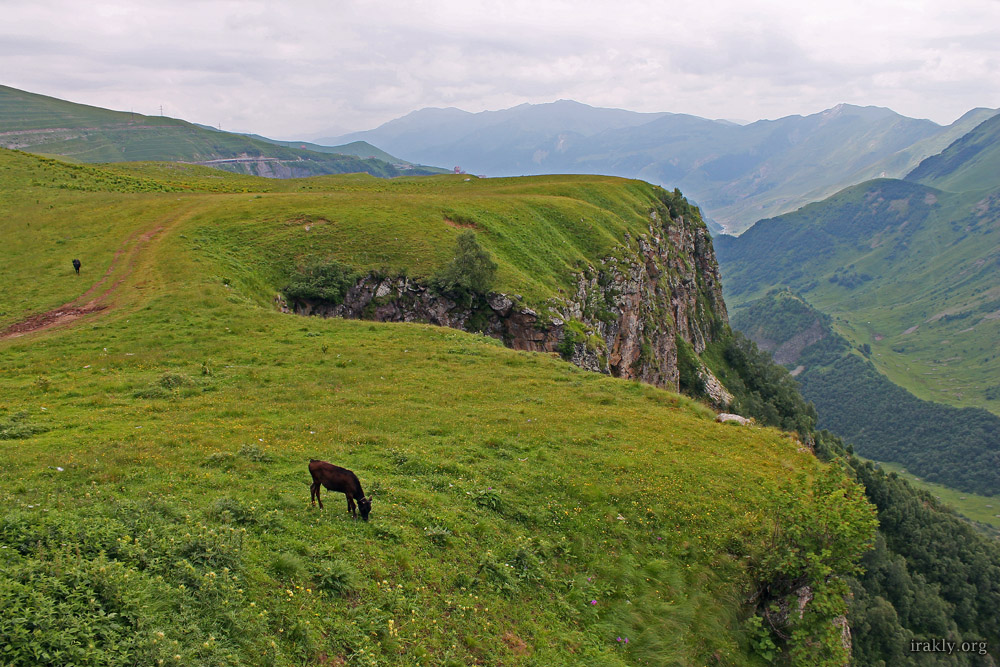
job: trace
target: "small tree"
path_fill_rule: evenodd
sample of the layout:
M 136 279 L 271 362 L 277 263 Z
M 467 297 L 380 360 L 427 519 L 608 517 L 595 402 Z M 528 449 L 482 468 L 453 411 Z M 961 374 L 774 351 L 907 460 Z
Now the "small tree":
M 494 282 L 497 266 L 487 251 L 479 245 L 474 232 L 469 230 L 462 233 L 458 238 L 454 257 L 446 268 L 434 277 L 433 283 L 439 290 L 461 296 L 471 297 L 488 293 Z

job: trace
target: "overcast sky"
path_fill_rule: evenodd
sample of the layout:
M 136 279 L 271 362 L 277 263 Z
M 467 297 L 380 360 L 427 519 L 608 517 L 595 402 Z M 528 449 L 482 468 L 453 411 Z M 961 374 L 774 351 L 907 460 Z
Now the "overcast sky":
M 875 0 L 699 0 L 678 2 L 473 0 L 420 2 L 336 0 L 283 2 L 158 0 L 154 1 L 0 0 L 0 84 L 112 109 L 164 115 L 279 138 L 308 138 L 370 128 L 419 108 L 453 106 L 472 112 L 568 98 L 596 106 L 688 113 L 705 117 L 752 120 L 818 112 L 841 102 L 889 107 L 900 113 L 947 124 L 975 106 L 1000 107 L 1000 0 L 899 1 Z

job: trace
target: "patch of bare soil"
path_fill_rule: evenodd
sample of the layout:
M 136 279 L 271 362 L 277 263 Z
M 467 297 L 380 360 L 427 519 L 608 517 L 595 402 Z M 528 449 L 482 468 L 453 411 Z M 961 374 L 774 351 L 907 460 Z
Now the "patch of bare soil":
M 103 310 L 108 307 L 105 305 L 95 305 L 90 307 L 57 309 L 33 316 L 23 321 L 10 326 L 1 334 L 0 338 L 13 338 L 31 332 L 55 326 L 78 318 L 84 315 Z
M 446 216 L 443 219 L 446 224 L 452 227 L 462 229 L 477 229 L 479 228 L 477 224 L 471 221 L 463 220 L 455 220 Z

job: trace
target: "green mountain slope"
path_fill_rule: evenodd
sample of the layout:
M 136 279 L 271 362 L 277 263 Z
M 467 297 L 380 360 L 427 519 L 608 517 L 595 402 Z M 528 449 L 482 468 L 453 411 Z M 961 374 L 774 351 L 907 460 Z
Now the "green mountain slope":
M 728 302 L 738 305 L 758 298 L 774 287 L 783 285 L 803 295 L 813 307 L 833 317 L 833 328 L 855 346 L 869 344 L 873 364 L 892 381 L 921 398 L 961 407 L 974 406 L 1000 412 L 1000 366 L 995 343 L 1000 337 L 1000 293 L 995 280 L 1000 259 L 1000 189 L 989 192 L 949 193 L 908 181 L 876 180 L 850 188 L 828 199 L 783 216 L 761 221 L 739 238 L 719 237 L 716 242 Z
M 815 310 L 800 297 L 789 292 L 775 292 L 746 304 L 733 313 L 732 323 L 796 374 L 803 396 L 814 403 L 819 414 L 818 426 L 837 433 L 863 456 L 902 464 L 922 478 L 963 491 L 987 495 L 1000 495 L 1000 417 L 979 408 L 957 408 L 921 400 L 889 381 L 868 359 L 872 348 L 855 349 L 831 328 L 831 318 Z
M 570 266 L 599 260 L 626 237 L 647 230 L 658 195 L 648 184 L 605 178 L 560 177 L 495 181 L 446 177 L 386 181 L 358 175 L 272 182 L 179 165 L 76 166 L 0 150 L 3 239 L 10 240 L 0 272 L 4 336 L 0 341 L 0 478 L 0 634 L 6 639 L 4 661 L 97 664 L 543 664 L 760 664 L 768 633 L 753 610 L 809 584 L 818 603 L 791 624 L 787 649 L 802 664 L 843 664 L 844 653 L 830 620 L 845 607 L 842 583 L 872 536 L 872 514 L 855 486 L 783 432 L 715 424 L 706 408 L 664 390 L 583 371 L 550 356 L 510 350 L 485 337 L 422 325 L 304 318 L 276 311 L 273 298 L 300 261 L 327 256 L 360 269 L 386 267 L 425 277 L 445 266 L 458 233 L 446 214 L 472 210 L 489 224 L 476 235 L 499 263 L 498 288 L 540 305 L 571 283 Z M 350 521 L 335 493 L 322 513 L 306 504 L 311 456 L 353 468 L 375 501 L 370 523 Z M 38 330 L 9 328 L 39 313 Z M 84 262 L 78 277 L 68 262 L 76 256 Z
M 939 154 L 927 158 L 906 176 L 907 180 L 917 182 L 944 190 L 955 192 L 994 189 L 997 185 L 1000 172 L 1000 116 L 993 116 L 958 139 Z
M 377 176 L 392 177 L 405 173 L 437 173 L 442 170 L 420 168 L 400 169 L 378 159 L 362 159 L 351 155 L 333 154 L 289 148 L 241 135 L 205 129 L 182 120 L 113 111 L 77 104 L 0 85 L 0 146 L 43 154 L 60 155 L 76 161 L 89 163 L 151 160 L 196 162 L 239 173 L 283 177 L 338 173 L 367 172 Z

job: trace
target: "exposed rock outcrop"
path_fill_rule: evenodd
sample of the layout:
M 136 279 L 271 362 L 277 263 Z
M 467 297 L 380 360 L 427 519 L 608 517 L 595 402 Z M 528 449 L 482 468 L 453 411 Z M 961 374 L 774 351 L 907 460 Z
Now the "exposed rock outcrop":
M 721 413 L 716 416 L 715 421 L 719 423 L 734 422 L 742 426 L 749 426 L 755 424 L 755 420 L 751 418 L 747 418 L 733 413 Z
M 735 399 L 734 395 L 728 391 L 717 377 L 702 363 L 699 373 L 699 376 L 704 386 L 705 393 L 711 400 L 712 404 L 720 408 L 727 408 L 732 405 Z
M 723 331 L 728 320 L 712 243 L 706 226 L 695 216 L 670 217 L 666 204 L 651 211 L 648 233 L 635 238 L 627 235 L 614 254 L 576 274 L 576 291 L 565 299 L 552 299 L 539 311 L 525 306 L 517 295 L 493 293 L 466 306 L 409 278 L 367 275 L 350 288 L 340 304 L 294 301 L 287 308 L 299 314 L 399 322 L 422 322 L 480 332 L 502 340 L 513 349 L 555 352 L 582 368 L 678 390 L 678 338 L 688 342 L 698 354 Z M 719 388 L 715 395 L 721 408 L 732 399 L 704 366 L 701 373 L 706 385 Z
M 464 305 L 411 279 L 402 277 L 386 278 L 368 274 L 348 290 L 341 305 L 322 302 L 294 301 L 285 309 L 303 315 L 373 320 L 383 322 L 419 322 L 483 333 L 502 340 L 510 347 L 521 350 L 556 352 L 563 339 L 564 322 L 558 319 L 544 320 L 531 308 L 517 306 L 510 296 L 497 293 L 490 294 L 486 300 L 470 305 Z

